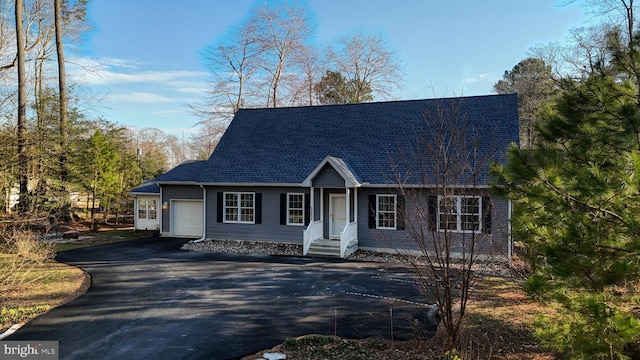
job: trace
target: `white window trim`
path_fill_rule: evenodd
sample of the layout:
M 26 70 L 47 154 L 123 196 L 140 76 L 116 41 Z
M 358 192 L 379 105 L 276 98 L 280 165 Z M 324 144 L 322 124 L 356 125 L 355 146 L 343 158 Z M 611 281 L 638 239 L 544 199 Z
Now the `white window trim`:
M 437 215 L 436 224 L 438 232 L 442 232 L 449 231 L 455 233 L 470 233 L 481 234 L 483 230 L 483 205 L 482 203 L 483 199 L 481 196 L 467 195 L 452 195 L 446 196 L 438 195 L 437 204 Z M 454 198 L 456 201 L 456 212 L 457 220 L 456 229 L 444 229 L 440 227 L 441 222 L 440 219 L 441 214 L 440 207 L 440 203 L 443 198 Z M 474 215 L 478 216 L 478 230 L 462 230 L 462 215 Z M 462 198 L 473 198 L 478 199 L 478 213 L 462 213 Z
M 376 194 L 376 229 L 383 230 L 397 230 L 398 221 L 397 200 L 397 195 L 393 194 Z M 379 206 L 381 197 L 392 197 L 394 200 L 394 227 L 385 227 L 379 226 L 380 214 L 380 210 Z
M 305 194 L 303 193 L 287 193 L 286 198 L 286 217 L 287 225 L 296 226 L 305 226 Z M 293 195 L 297 195 L 302 196 L 302 208 L 290 208 L 290 196 L 292 196 Z M 291 212 L 290 214 L 290 210 L 302 210 L 302 222 L 300 223 L 292 223 L 290 218 Z
M 158 216 L 158 200 L 154 199 L 147 199 L 147 219 L 152 220 L 157 220 Z M 151 217 L 151 212 L 154 211 L 155 216 L 153 217 Z M 154 203 L 155 203 L 155 207 L 153 210 L 151 204 Z
M 255 203 L 256 199 L 255 192 L 223 192 L 223 223 L 246 224 L 255 224 L 256 214 Z M 253 210 L 253 221 L 242 221 L 242 195 L 252 195 L 252 203 L 254 205 L 250 208 Z M 228 220 L 226 215 L 227 209 L 232 207 L 227 206 L 226 199 L 227 194 L 233 194 L 237 195 L 237 207 L 234 208 L 237 209 L 237 221 Z M 244 209 L 249 209 L 248 207 L 244 207 Z
M 148 218 L 148 210 L 147 199 L 145 198 L 138 198 L 137 201 L 137 213 L 136 215 L 138 219 L 143 220 L 149 219 Z M 141 211 L 144 211 L 144 217 L 140 216 Z M 142 202 L 144 202 L 144 207 L 142 207 Z

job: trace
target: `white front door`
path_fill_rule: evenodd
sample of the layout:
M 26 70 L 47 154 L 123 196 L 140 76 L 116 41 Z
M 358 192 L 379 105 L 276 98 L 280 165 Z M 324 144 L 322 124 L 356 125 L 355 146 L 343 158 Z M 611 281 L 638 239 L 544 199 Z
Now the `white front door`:
M 339 239 L 341 233 L 344 229 L 347 223 L 346 210 L 346 196 L 343 194 L 330 194 L 329 199 L 329 216 L 330 220 L 329 225 L 329 234 L 330 238 L 335 239 Z

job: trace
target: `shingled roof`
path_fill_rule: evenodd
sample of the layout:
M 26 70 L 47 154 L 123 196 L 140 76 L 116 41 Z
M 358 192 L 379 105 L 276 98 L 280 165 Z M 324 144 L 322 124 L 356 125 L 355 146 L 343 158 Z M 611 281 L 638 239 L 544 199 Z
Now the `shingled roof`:
M 433 128 L 445 123 L 455 131 L 464 131 L 467 135 L 480 134 L 472 150 L 481 156 L 487 156 L 500 162 L 504 161 L 504 154 L 508 144 L 518 141 L 518 114 L 516 94 L 467 97 L 339 105 L 239 110 L 208 161 L 184 164 L 156 179 L 159 183 L 188 182 L 207 184 L 291 184 L 299 185 L 328 157 L 360 184 L 394 184 L 399 173 L 408 183 L 420 183 L 419 173 L 407 163 L 417 156 L 416 145 L 426 141 L 436 133 Z M 485 183 L 489 176 L 485 172 L 480 178 Z M 468 141 L 465 146 L 472 146 Z
M 144 182 L 131 190 L 130 193 L 136 195 L 158 195 L 160 192 L 160 188 L 158 184 L 152 181 L 156 181 L 153 179 Z
M 209 166 L 208 161 L 204 160 L 197 161 L 189 161 L 182 163 L 165 173 L 156 178 L 156 183 L 197 183 L 204 170 L 204 168 Z

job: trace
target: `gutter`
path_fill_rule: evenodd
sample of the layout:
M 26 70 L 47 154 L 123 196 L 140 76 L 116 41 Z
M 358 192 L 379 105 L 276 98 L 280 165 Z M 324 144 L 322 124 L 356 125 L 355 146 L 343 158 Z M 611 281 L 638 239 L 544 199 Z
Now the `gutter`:
M 192 241 L 194 243 L 198 243 L 204 241 L 206 238 L 206 219 L 207 199 L 207 193 L 205 188 L 203 184 L 199 185 L 202 188 L 203 192 L 203 227 L 202 231 L 203 233 L 202 238 L 197 239 Z

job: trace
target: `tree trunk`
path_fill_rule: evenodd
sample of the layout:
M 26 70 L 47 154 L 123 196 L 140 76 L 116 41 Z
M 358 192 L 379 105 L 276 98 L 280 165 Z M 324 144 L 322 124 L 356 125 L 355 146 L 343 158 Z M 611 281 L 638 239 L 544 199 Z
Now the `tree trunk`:
M 56 48 L 58 68 L 59 102 L 59 119 L 60 123 L 59 132 L 60 151 L 59 156 L 60 186 L 61 196 L 60 201 L 62 201 L 61 214 L 63 220 L 68 219 L 70 209 L 66 184 L 68 180 L 67 158 L 66 154 L 67 148 L 67 135 L 68 129 L 67 108 L 66 72 L 65 67 L 64 48 L 62 38 L 61 0 L 54 0 L 55 10 L 55 28 Z
M 43 86 L 43 64 L 44 60 L 34 62 L 34 73 L 35 77 L 34 86 L 34 103 L 36 115 L 36 139 L 34 139 L 34 144 L 36 148 L 36 154 L 33 166 L 33 179 L 42 179 L 41 172 L 45 149 L 44 142 L 44 136 L 45 132 L 44 127 L 43 95 L 44 91 Z
M 15 0 L 15 23 L 17 54 L 18 76 L 18 106 L 17 129 L 16 135 L 17 139 L 18 163 L 19 198 L 18 209 L 20 213 L 25 213 L 28 209 L 28 168 L 26 146 L 26 82 L 25 59 L 25 48 L 23 16 L 23 0 Z
M 96 231 L 97 227 L 95 221 L 95 207 L 97 190 L 98 174 L 96 170 L 94 173 L 94 180 L 92 186 L 92 204 L 90 213 L 91 221 L 91 227 L 92 231 Z

